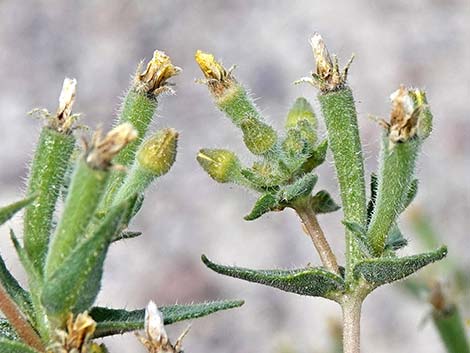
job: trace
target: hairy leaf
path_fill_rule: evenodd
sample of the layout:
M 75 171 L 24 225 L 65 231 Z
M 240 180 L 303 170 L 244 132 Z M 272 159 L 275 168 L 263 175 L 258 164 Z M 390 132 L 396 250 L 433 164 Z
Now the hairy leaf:
M 7 319 L 3 318 L 0 318 L 0 340 L 2 339 L 15 340 L 19 340 L 19 339 L 14 329 L 10 324 Z
M 369 224 L 375 207 L 376 198 L 377 198 L 378 179 L 376 174 L 372 172 L 370 179 L 370 199 L 367 206 L 367 224 Z
M 22 343 L 18 341 L 11 340 L 3 338 L 0 338 L 0 353 L 37 353 L 39 352 L 29 346 Z
M 7 268 L 4 261 L 0 255 L 0 281 L 2 285 L 5 290 L 15 303 L 26 316 L 33 322 L 34 314 L 30 294 L 24 289 L 21 286 Z
M 311 171 L 320 165 L 324 163 L 326 156 L 328 148 L 328 141 L 329 140 L 325 139 L 318 145 L 317 145 L 315 149 L 310 156 L 303 164 L 301 168 L 302 172 L 309 172 Z
M 37 195 L 33 195 L 29 197 L 16 202 L 7 206 L 0 208 L 0 225 L 4 224 L 4 223 L 10 219 L 19 211 L 31 203 L 36 199 Z
M 42 302 L 47 311 L 51 314 L 57 317 L 63 318 L 70 312 L 81 312 L 88 309 L 92 304 L 99 290 L 103 265 L 108 248 L 116 231 L 120 227 L 124 215 L 128 210 L 128 203 L 126 202 L 111 210 L 95 233 L 81 243 L 62 264 L 55 273 L 48 278 L 44 285 L 42 296 Z
M 114 236 L 112 240 L 113 242 L 125 239 L 130 239 L 141 236 L 142 234 L 142 232 L 134 231 L 122 231 L 120 232 Z
M 359 262 L 354 268 L 354 276 L 357 278 L 363 277 L 368 282 L 378 286 L 396 281 L 404 278 L 412 274 L 427 265 L 443 258 L 447 255 L 447 247 L 444 246 L 431 252 L 399 258 L 379 258 L 369 259 Z
M 282 202 L 289 202 L 301 197 L 308 196 L 312 191 L 318 179 L 318 176 L 312 173 L 304 175 L 304 176 L 293 183 L 282 188 L 279 193 L 279 197 Z
M 406 246 L 408 242 L 406 238 L 405 239 L 399 228 L 397 224 L 393 225 L 391 230 L 388 236 L 385 244 L 385 248 L 387 249 L 394 250 L 392 251 L 398 250 Z
M 349 231 L 354 235 L 356 239 L 360 249 L 365 256 L 366 254 L 366 257 L 370 257 L 372 252 L 371 251 L 367 238 L 366 234 L 366 230 L 360 225 L 354 222 L 350 222 L 346 221 L 343 220 L 342 222 Z
M 95 338 L 108 336 L 118 334 L 122 334 L 126 332 L 143 329 L 144 325 L 145 309 L 142 309 L 130 311 L 122 309 L 113 309 L 101 307 L 94 307 L 90 312 L 91 317 L 98 323 L 94 335 Z M 230 301 L 219 301 L 196 304 L 164 306 L 159 308 L 163 315 L 165 325 L 167 325 L 181 321 L 199 318 L 214 313 L 218 311 L 230 309 L 238 307 L 244 304 L 244 301 L 239 300 L 235 301 Z
M 321 268 L 306 268 L 287 270 L 254 270 L 245 268 L 225 266 L 216 264 L 210 261 L 207 257 L 203 255 L 202 260 L 206 266 L 218 273 L 252 282 L 258 283 L 301 295 L 312 296 L 317 296 L 329 298 L 332 293 L 344 290 L 344 282 L 342 278 L 332 273 Z
M 264 214 L 270 211 L 277 206 L 278 206 L 278 202 L 275 196 L 269 193 L 265 193 L 259 197 L 250 213 L 243 218 L 248 221 L 254 220 L 260 217 Z
M 418 179 L 414 179 L 411 183 L 405 200 L 403 204 L 403 210 L 405 210 L 411 203 L 415 198 L 417 194 L 418 190 Z
M 333 212 L 341 208 L 335 202 L 327 191 L 323 190 L 322 190 L 318 192 L 312 197 L 311 205 L 313 209 L 316 214 L 328 213 Z

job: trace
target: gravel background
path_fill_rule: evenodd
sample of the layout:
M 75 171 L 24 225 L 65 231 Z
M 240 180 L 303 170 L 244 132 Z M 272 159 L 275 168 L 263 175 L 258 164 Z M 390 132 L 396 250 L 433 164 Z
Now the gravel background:
M 353 51 L 357 57 L 351 69 L 350 82 L 356 97 L 368 171 L 375 170 L 379 129 L 367 115 L 388 116 L 388 95 L 402 83 L 426 88 L 435 117 L 435 132 L 426 143 L 419 162 L 420 192 L 415 204 L 428 213 L 451 254 L 470 265 L 468 238 L 470 206 L 470 124 L 468 107 L 470 94 L 470 3 L 464 0 L 370 1 L 123 1 L 0 1 L 0 205 L 17 199 L 24 188 L 23 180 L 40 125 L 25 115 L 34 106 L 54 110 L 64 75 L 78 79 L 78 100 L 74 111 L 84 112 L 83 122 L 94 127 L 101 123 L 108 128 L 138 60 L 151 57 L 154 48 L 165 50 L 184 71 L 175 79 L 177 96 L 164 98 L 155 127 L 172 126 L 181 131 L 181 141 L 176 166 L 148 194 L 145 205 L 132 228 L 145 232 L 141 238 L 123 242 L 113 247 L 108 258 L 100 304 L 133 308 L 142 307 L 151 298 L 162 304 L 226 298 L 243 298 L 247 301 L 243 308 L 195 321 L 185 344 L 187 352 L 329 352 L 329 320 L 338 320 L 340 313 L 336 305 L 321 299 L 314 300 L 219 276 L 205 269 L 198 258 L 202 252 L 221 262 L 259 268 L 299 266 L 318 262 L 308 238 L 303 235 L 295 215 L 290 211 L 269 215 L 255 222 L 243 222 L 242 217 L 254 202 L 255 197 L 237 188 L 212 182 L 196 163 L 195 155 L 200 147 L 228 147 L 249 158 L 242 145 L 240 133 L 214 108 L 206 88 L 193 82 L 201 75 L 192 57 L 196 49 L 211 51 L 228 65 L 238 64 L 236 75 L 251 88 L 261 108 L 275 126 L 281 127 L 289 105 L 299 94 L 313 99 L 315 93 L 309 86 L 293 86 L 292 82 L 308 73 L 314 66 L 307 39 L 315 31 L 322 33 L 332 52 L 337 52 L 343 64 Z M 409 299 L 396 288 L 379 289 L 365 302 L 363 322 L 363 352 L 417 352 L 438 353 L 444 351 L 431 325 L 420 326 L 428 308 Z M 337 253 L 344 252 L 339 213 L 320 218 Z M 144 352 L 132 334 L 108 340 L 112 352 Z M 9 265 L 23 278 L 7 236 L 7 226 L 0 229 L 1 250 Z M 320 185 L 337 194 L 331 162 L 320 168 Z M 403 254 L 421 250 L 411 235 L 411 245 Z M 169 328 L 171 336 L 176 337 L 185 324 Z M 16 219 L 9 223 L 19 231 L 20 222 Z

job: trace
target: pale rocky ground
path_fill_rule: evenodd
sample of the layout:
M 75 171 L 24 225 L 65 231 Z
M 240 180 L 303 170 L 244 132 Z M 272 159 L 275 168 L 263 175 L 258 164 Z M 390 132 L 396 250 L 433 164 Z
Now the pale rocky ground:
M 320 32 L 344 63 L 353 51 L 356 55 L 349 79 L 356 97 L 368 171 L 375 169 L 379 128 L 366 116 L 370 113 L 385 117 L 389 111 L 388 95 L 402 83 L 426 88 L 435 116 L 435 132 L 425 146 L 419 162 L 420 193 L 415 203 L 431 216 L 451 254 L 470 266 L 468 239 L 470 204 L 470 131 L 469 108 L 470 86 L 470 7 L 466 0 L 368 1 L 89 1 L 10 1 L 0 1 L 0 205 L 15 200 L 23 190 L 23 180 L 40 125 L 25 115 L 32 107 L 46 107 L 54 111 L 63 76 L 78 78 L 78 100 L 75 111 L 85 112 L 83 122 L 94 127 L 101 122 L 108 128 L 137 61 L 151 57 L 154 48 L 165 50 L 184 71 L 176 80 L 177 97 L 165 97 L 155 127 L 173 126 L 182 132 L 177 165 L 148 192 L 145 206 L 132 229 L 145 231 L 141 238 L 123 242 L 111 248 L 99 304 L 132 308 L 143 307 L 149 299 L 165 304 L 228 298 L 245 298 L 244 308 L 195 321 L 186 342 L 187 352 L 276 353 L 286 346 L 299 353 L 326 352 L 329 342 L 327 318 L 339 318 L 339 307 L 325 300 L 302 297 L 216 275 L 205 269 L 199 259 L 201 252 L 221 262 L 259 268 L 299 266 L 318 262 L 308 238 L 303 235 L 298 221 L 292 212 L 273 214 L 251 223 L 241 220 L 256 198 L 236 187 L 215 184 L 196 164 L 195 155 L 200 147 L 230 147 L 249 158 L 242 146 L 240 133 L 213 107 L 206 88 L 193 82 L 201 75 L 192 57 L 197 48 L 213 52 L 228 65 L 238 63 L 237 76 L 252 89 L 260 107 L 277 127 L 282 127 L 285 111 L 299 94 L 314 99 L 314 90 L 307 86 L 293 86 L 292 82 L 313 69 L 312 57 L 307 40 L 314 31 Z M 368 353 L 418 352 L 438 353 L 444 352 L 431 325 L 419 326 L 429 308 L 408 298 L 396 288 L 388 287 L 377 291 L 365 302 L 363 324 L 363 352 Z M 339 213 L 320 217 L 337 253 L 344 251 Z M 144 352 L 132 334 L 108 340 L 111 352 Z M 8 240 L 7 227 L 0 229 L 1 250 L 9 265 L 18 273 L 18 263 Z M 330 156 L 328 163 L 321 167 L 319 185 L 337 194 Z M 409 254 L 422 249 L 408 232 L 412 245 L 402 253 Z M 177 336 L 185 324 L 169 328 L 171 336 Z M 18 220 L 9 223 L 20 231 Z

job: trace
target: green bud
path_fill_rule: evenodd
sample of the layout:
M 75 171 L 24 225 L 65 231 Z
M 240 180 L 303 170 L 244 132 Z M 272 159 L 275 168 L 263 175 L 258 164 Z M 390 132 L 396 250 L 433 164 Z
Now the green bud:
M 240 126 L 244 135 L 243 137 L 245 144 L 250 151 L 254 154 L 258 155 L 262 155 L 266 153 L 274 147 L 277 141 L 277 134 L 275 130 L 270 126 L 252 117 L 248 117 L 242 121 Z
M 177 148 L 178 132 L 171 128 L 161 130 L 144 142 L 137 152 L 137 160 L 141 167 L 149 171 L 155 176 L 160 176 L 165 174 L 169 171 L 175 160 Z
M 314 145 L 317 141 L 317 136 L 316 131 L 312 124 L 305 120 L 302 120 L 298 122 L 298 128 L 301 134 L 302 139 L 313 149 Z
M 299 122 L 305 120 L 311 124 L 314 129 L 318 126 L 318 122 L 312 107 L 308 101 L 303 97 L 298 97 L 289 112 L 286 119 L 285 128 L 287 129 L 292 128 L 297 126 Z
M 240 171 L 241 166 L 238 158 L 234 152 L 222 149 L 201 149 L 197 156 L 197 160 L 203 169 L 216 181 L 222 183 L 232 182 L 236 181 L 236 178 Z
M 304 146 L 304 141 L 302 140 L 301 133 L 298 129 L 292 128 L 287 131 L 286 137 L 282 143 L 282 148 L 287 154 L 292 155 L 297 155 L 301 153 L 302 153 Z

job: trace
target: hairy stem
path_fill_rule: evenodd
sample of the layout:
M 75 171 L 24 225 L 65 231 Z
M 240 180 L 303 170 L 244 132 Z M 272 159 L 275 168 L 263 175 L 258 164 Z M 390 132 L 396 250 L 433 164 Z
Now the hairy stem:
M 39 337 L 33 328 L 27 320 L 23 314 L 18 308 L 13 301 L 9 296 L 2 285 L 0 283 L 0 309 L 5 316 L 9 322 L 14 328 L 16 332 L 23 341 L 32 347 L 40 351 L 44 351 L 44 347 Z
M 362 299 L 355 296 L 351 296 L 350 294 L 346 294 L 343 299 L 342 305 L 343 317 L 343 353 L 360 353 L 360 324 L 362 303 Z
M 303 224 L 315 247 L 319 255 L 323 265 L 330 271 L 334 273 L 339 274 L 339 269 L 336 258 L 318 222 L 316 215 L 311 207 L 307 204 L 308 205 L 302 205 L 295 208 L 297 213 L 301 219 Z

